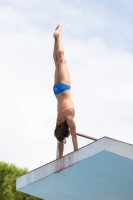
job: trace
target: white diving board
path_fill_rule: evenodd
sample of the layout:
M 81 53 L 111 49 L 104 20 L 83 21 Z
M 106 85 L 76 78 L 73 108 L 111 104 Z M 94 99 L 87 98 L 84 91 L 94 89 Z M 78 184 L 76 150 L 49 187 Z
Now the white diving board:
M 28 173 L 22 176 L 17 178 L 16 183 L 16 189 L 19 191 L 47 200 L 133 200 L 133 145 L 129 144 L 116 140 L 105 137 L 100 139 L 77 150 L 77 151 L 70 153 L 63 157 L 59 159 L 55 160 Z

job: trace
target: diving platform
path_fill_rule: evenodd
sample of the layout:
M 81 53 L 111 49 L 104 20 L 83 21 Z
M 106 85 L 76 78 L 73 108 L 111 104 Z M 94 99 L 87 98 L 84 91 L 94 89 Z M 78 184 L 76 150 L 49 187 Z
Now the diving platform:
M 26 174 L 17 178 L 16 183 L 16 189 L 21 192 L 47 200 L 133 200 L 133 145 L 116 140 L 106 137 L 104 137 L 64 156 L 38 168 L 29 172 Z

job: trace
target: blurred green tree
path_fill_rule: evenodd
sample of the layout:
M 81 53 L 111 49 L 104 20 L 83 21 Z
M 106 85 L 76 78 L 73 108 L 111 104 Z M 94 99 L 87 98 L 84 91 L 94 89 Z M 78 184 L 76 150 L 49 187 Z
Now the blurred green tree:
M 35 197 L 19 192 L 20 191 L 16 191 L 16 178 L 26 173 L 27 173 L 28 170 L 26 168 L 24 169 L 20 169 L 15 166 L 16 165 L 9 164 L 2 162 L 0 162 L 0 200 L 38 200 L 40 199 Z

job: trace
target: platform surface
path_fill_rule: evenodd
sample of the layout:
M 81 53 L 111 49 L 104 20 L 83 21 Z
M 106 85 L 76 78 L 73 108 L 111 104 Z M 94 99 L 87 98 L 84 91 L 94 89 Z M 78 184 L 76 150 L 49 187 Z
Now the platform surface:
M 16 187 L 19 191 L 47 200 L 133 200 L 133 145 L 122 142 L 105 137 L 103 137 L 97 141 L 87 145 L 78 150 L 52 162 L 38 168 L 22 176 L 17 178 L 16 183 Z

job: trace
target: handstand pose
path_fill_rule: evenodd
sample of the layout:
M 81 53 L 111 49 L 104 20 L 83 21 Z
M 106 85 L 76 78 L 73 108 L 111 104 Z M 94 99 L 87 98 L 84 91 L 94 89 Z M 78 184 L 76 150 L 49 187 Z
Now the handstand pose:
M 71 98 L 70 89 L 71 89 L 70 82 L 70 77 L 68 69 L 66 65 L 64 54 L 62 39 L 62 29 L 61 25 L 58 25 L 54 33 L 54 40 L 55 38 L 53 57 L 54 57 L 55 67 L 54 85 L 53 90 L 58 102 L 57 107 L 58 115 L 57 113 L 56 127 L 54 133 L 55 136 L 59 142 L 58 145 L 58 154 L 59 158 L 63 156 L 63 154 L 65 139 L 67 137 L 71 134 L 73 143 L 74 151 L 78 149 L 78 146 L 76 132 L 76 127 L 73 119 L 75 114 L 74 107 L 74 105 Z

